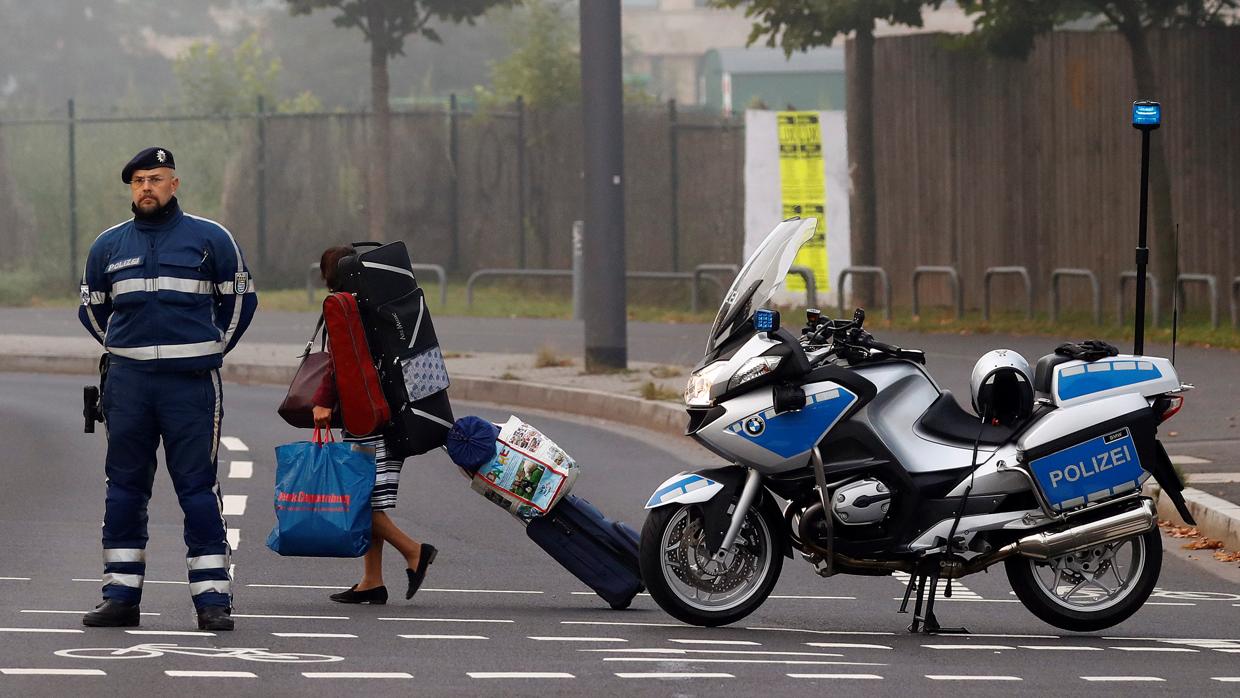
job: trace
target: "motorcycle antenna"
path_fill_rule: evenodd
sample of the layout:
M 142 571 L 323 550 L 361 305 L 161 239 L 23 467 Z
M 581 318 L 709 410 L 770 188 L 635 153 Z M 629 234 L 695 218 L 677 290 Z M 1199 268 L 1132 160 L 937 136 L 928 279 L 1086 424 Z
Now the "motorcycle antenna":
M 1148 190 L 1150 133 L 1160 127 L 1161 117 L 1161 107 L 1157 101 L 1140 100 L 1132 103 L 1132 126 L 1142 132 L 1142 143 L 1138 243 L 1136 249 L 1136 288 L 1134 346 L 1134 354 L 1140 356 L 1144 350 L 1144 325 L 1146 290 L 1146 273 L 1149 255 L 1147 239 Z
M 1177 223 L 1175 227 L 1174 246 L 1173 295 L 1172 335 L 1171 350 L 1171 362 L 1174 367 L 1176 356 L 1176 347 L 1178 327 L 1178 314 L 1179 282 L 1179 224 Z

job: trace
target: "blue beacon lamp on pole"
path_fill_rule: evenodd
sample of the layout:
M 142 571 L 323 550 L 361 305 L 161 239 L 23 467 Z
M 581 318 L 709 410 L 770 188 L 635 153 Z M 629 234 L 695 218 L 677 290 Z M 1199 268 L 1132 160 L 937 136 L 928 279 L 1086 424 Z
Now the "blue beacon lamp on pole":
M 1149 255 L 1147 240 L 1148 186 L 1150 138 L 1151 131 L 1159 128 L 1161 121 L 1161 105 L 1154 101 L 1135 101 L 1132 108 L 1132 126 L 1142 132 L 1142 142 L 1138 244 L 1136 248 L 1136 287 L 1134 341 L 1134 355 L 1143 355 L 1146 290 L 1146 273 Z

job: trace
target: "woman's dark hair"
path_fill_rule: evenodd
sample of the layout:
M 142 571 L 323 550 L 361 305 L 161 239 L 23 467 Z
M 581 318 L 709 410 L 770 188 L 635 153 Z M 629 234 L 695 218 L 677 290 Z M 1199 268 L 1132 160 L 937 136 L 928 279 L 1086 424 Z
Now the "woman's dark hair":
M 338 263 L 341 258 L 355 254 L 356 250 L 350 245 L 330 247 L 323 252 L 319 265 L 321 275 L 330 291 L 339 291 Z

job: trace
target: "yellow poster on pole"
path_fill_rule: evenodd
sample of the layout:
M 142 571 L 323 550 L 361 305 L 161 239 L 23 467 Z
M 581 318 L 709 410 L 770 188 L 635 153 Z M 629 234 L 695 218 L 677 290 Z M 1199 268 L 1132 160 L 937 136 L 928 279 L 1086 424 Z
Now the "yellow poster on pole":
M 782 206 L 784 220 L 798 215 L 803 218 L 816 217 L 817 225 L 812 239 L 802 247 L 795 261 L 796 265 L 810 268 L 814 274 L 819 293 L 827 290 L 828 268 L 826 241 L 824 166 L 822 151 L 822 139 L 818 111 L 780 111 L 777 115 Z M 791 291 L 803 292 L 806 286 L 800 275 L 789 275 L 784 286 Z

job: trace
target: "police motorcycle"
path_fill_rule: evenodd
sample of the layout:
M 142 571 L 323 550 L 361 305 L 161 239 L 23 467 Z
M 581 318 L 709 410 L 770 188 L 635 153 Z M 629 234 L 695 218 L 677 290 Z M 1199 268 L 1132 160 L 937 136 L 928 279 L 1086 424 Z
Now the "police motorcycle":
M 717 627 L 742 619 L 764 603 L 779 578 L 784 559 L 799 553 L 821 576 L 909 574 L 900 613 L 917 594 L 910 632 L 961 632 L 940 626 L 933 610 L 941 579 L 948 597 L 952 581 L 1002 563 L 1017 598 L 1038 618 L 1060 628 L 1085 632 L 1113 626 L 1136 612 L 1154 590 L 1163 553 L 1153 504 L 1140 488 L 1151 475 L 1191 522 L 1179 493 L 1183 487 L 1156 435 L 1157 426 L 1180 410 L 1184 389 L 1170 361 L 1153 356 L 1042 356 L 1033 373 L 1021 355 L 1007 349 L 988 353 L 972 370 L 972 414 L 926 372 L 924 353 L 881 343 L 865 331 L 862 309 L 849 320 L 831 320 L 811 310 L 800 337 L 781 327 L 778 312 L 767 309 L 801 247 L 813 236 L 815 220 L 793 218 L 778 225 L 747 260 L 718 311 L 704 354 L 685 387 L 689 436 L 733 465 L 672 476 L 651 495 L 640 541 L 640 569 L 650 595 L 667 613 L 688 624 Z

